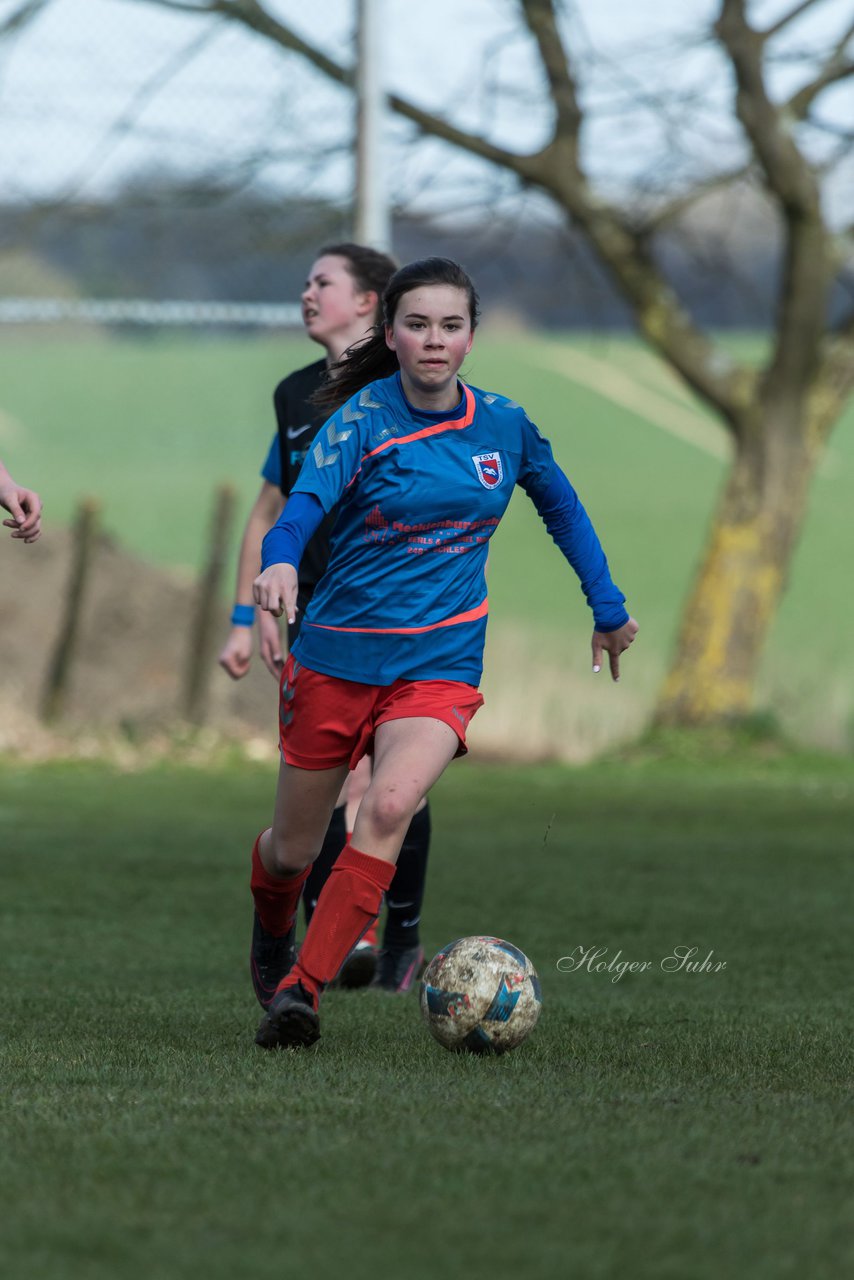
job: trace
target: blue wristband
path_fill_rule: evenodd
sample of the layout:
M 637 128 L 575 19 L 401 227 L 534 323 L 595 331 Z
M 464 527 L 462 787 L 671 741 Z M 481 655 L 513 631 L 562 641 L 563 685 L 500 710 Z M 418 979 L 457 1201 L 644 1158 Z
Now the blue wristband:
M 231 624 L 237 626 L 241 626 L 252 627 L 255 619 L 255 607 L 252 605 L 247 605 L 235 604 L 231 616 Z

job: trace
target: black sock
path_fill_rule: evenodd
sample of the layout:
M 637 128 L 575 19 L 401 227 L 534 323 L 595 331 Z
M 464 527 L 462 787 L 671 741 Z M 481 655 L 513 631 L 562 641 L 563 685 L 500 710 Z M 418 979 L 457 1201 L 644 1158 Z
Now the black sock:
M 383 947 L 387 949 L 402 950 L 417 946 L 420 940 L 419 924 L 425 886 L 431 827 L 429 805 L 424 807 L 413 816 L 402 846 L 393 881 L 386 895 L 387 916 L 383 937 Z
M 309 923 L 321 891 L 347 841 L 345 814 L 345 806 L 341 805 L 334 810 L 320 853 L 314 863 L 305 883 L 302 899 L 306 925 Z

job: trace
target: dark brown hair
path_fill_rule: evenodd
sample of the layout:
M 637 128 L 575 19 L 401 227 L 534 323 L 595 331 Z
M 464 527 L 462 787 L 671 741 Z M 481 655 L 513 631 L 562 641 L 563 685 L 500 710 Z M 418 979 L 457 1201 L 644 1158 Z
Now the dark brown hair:
M 472 329 L 476 328 L 480 313 L 478 296 L 471 278 L 459 264 L 447 258 L 431 257 L 409 263 L 395 272 L 385 287 L 382 302 L 382 320 L 369 331 L 367 336 L 349 348 L 337 362 L 330 367 L 327 382 L 311 397 L 314 403 L 331 413 L 368 383 L 395 373 L 399 367 L 396 354 L 385 343 L 385 326 L 393 323 L 400 299 L 407 292 L 424 286 L 448 285 L 466 292 Z M 328 247 L 326 253 L 339 252 Z
M 358 289 L 363 292 L 374 291 L 379 298 L 375 314 L 375 324 L 380 321 L 382 301 L 385 290 L 397 269 L 397 263 L 387 254 L 353 242 L 343 242 L 323 246 L 315 257 L 334 256 L 342 258 Z

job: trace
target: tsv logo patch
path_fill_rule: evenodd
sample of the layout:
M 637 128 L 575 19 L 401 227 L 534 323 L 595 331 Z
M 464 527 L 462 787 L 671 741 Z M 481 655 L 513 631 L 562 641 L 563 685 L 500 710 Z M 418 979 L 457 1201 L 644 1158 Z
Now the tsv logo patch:
M 472 456 L 478 478 L 486 489 L 492 489 L 501 483 L 503 476 L 503 467 L 499 451 Z

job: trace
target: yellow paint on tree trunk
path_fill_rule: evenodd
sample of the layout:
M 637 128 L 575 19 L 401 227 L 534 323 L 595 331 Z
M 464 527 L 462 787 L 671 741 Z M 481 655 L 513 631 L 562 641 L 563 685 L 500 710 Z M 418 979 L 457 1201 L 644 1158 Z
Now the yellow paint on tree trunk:
M 691 601 L 680 638 L 679 659 L 664 685 L 662 717 L 693 723 L 742 716 L 750 710 L 755 668 L 761 648 L 761 641 L 774 615 L 782 587 L 783 575 L 765 519 L 760 518 L 745 524 L 718 524 Z
M 704 562 L 686 607 L 675 658 L 658 703 L 656 721 L 672 725 L 706 725 L 742 718 L 751 711 L 753 688 L 767 637 L 775 616 L 803 518 L 809 481 L 822 454 L 829 424 L 838 405 L 833 400 L 839 389 L 830 382 L 812 387 L 807 415 L 796 422 L 761 416 L 759 404 L 745 434 L 739 438 L 739 448 L 717 514 Z

